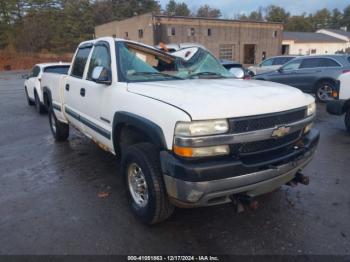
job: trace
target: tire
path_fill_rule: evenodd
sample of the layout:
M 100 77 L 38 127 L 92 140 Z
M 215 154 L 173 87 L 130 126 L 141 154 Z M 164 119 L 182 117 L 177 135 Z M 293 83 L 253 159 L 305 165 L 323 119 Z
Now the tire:
M 145 224 L 153 224 L 161 222 L 170 217 L 174 210 L 174 206 L 169 201 L 162 175 L 159 158 L 159 150 L 151 144 L 147 143 L 142 143 L 130 146 L 129 146 L 124 153 L 122 157 L 122 172 L 128 194 L 129 203 L 134 214 Z M 143 201 L 140 197 L 141 201 L 137 201 L 137 195 L 135 198 L 135 192 L 141 188 L 144 194 Z M 132 177 L 135 177 L 138 176 L 139 181 L 137 181 L 138 185 L 136 186 Z M 138 167 L 140 172 L 136 175 L 133 171 L 137 171 L 136 167 Z
M 69 125 L 65 123 L 63 123 L 58 120 L 57 119 L 52 108 L 53 107 L 50 107 L 49 112 L 49 118 L 50 128 L 53 135 L 55 139 L 55 141 L 60 142 L 66 141 L 68 139 L 69 135 Z
M 325 102 L 332 99 L 332 94 L 335 88 L 335 86 L 333 82 L 328 80 L 325 80 L 318 83 L 316 89 L 315 94 L 317 101 L 324 103 Z
M 35 103 L 36 111 L 40 114 L 44 114 L 46 112 L 45 107 L 45 106 L 41 104 L 40 100 L 36 92 L 34 94 L 35 99 Z
M 25 91 L 27 102 L 29 106 L 33 106 L 35 103 L 32 101 L 30 99 L 28 94 L 27 87 L 25 87 Z
M 350 108 L 348 108 L 345 115 L 345 120 L 344 120 L 347 131 L 350 133 Z

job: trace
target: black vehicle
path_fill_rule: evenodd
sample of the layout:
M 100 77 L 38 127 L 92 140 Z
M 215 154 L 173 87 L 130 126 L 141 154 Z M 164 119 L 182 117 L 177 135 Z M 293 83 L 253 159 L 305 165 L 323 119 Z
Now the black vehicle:
M 264 80 L 276 82 L 293 86 L 307 93 L 314 93 L 318 101 L 326 101 L 332 99 L 332 94 L 336 89 L 336 81 L 340 74 L 350 71 L 350 55 L 316 55 L 314 56 L 307 56 L 295 58 L 275 71 L 262 74 L 256 76 L 255 79 L 260 80 Z

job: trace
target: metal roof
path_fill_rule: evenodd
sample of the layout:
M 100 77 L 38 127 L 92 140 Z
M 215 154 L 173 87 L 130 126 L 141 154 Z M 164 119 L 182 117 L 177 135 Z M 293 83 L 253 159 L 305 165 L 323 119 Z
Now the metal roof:
M 323 30 L 338 34 L 346 37 L 350 39 L 350 32 L 338 29 L 323 29 Z
M 324 42 L 331 43 L 342 43 L 347 42 L 338 38 L 327 35 L 326 34 L 309 32 L 292 32 L 284 31 L 283 34 L 283 40 L 293 40 L 298 43 L 320 43 Z

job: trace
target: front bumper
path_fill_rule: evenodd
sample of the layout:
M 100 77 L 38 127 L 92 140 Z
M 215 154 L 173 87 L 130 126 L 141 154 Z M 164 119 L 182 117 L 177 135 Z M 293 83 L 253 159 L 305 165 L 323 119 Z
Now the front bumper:
M 346 112 L 345 111 L 344 106 L 346 102 L 346 100 L 332 100 L 327 102 L 327 112 L 330 114 L 337 115 L 341 115 Z
M 174 157 L 168 152 L 162 152 L 161 157 L 161 161 L 164 179 L 168 195 L 174 204 L 181 207 L 194 207 L 214 205 L 230 202 L 230 196 L 235 194 L 242 193 L 251 196 L 255 196 L 270 192 L 279 187 L 292 180 L 297 172 L 304 167 L 311 161 L 317 146 L 319 139 L 319 132 L 315 130 L 311 130 L 303 139 L 303 146 L 295 149 L 292 153 L 276 158 L 271 161 L 248 165 L 238 160 L 219 160 L 208 162 L 198 163 L 184 162 Z

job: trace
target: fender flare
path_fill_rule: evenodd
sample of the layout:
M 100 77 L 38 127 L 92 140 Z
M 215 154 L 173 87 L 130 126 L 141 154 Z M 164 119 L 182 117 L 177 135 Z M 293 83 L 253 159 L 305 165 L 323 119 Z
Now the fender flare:
M 122 127 L 126 125 L 131 126 L 140 130 L 144 132 L 154 145 L 162 149 L 166 149 L 167 147 L 166 141 L 162 129 L 158 125 L 151 121 L 145 118 L 135 114 L 123 111 L 115 112 L 113 119 L 112 128 L 112 132 L 113 144 L 115 152 L 119 152 L 118 135 Z M 116 138 L 117 136 L 117 139 L 113 139 Z

